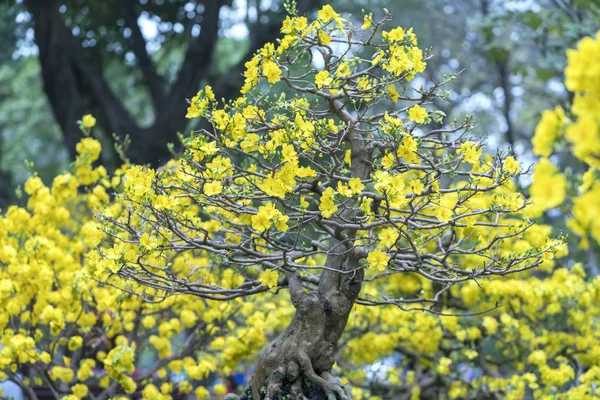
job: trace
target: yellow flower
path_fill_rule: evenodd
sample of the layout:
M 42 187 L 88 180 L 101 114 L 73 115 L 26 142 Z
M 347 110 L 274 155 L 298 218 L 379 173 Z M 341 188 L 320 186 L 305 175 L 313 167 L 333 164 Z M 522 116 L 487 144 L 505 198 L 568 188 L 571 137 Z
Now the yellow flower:
M 418 147 L 417 143 L 411 135 L 405 135 L 403 139 L 401 144 L 399 145 L 397 150 L 397 154 L 399 158 L 403 158 L 406 163 L 409 164 L 419 159 L 417 151 Z
M 77 384 L 72 387 L 72 391 L 75 396 L 80 399 L 85 398 L 88 394 L 88 387 L 85 385 L 81 384 Z
M 352 194 L 360 194 L 365 187 L 366 186 L 362 183 L 360 178 L 356 177 L 349 180 L 349 186 L 352 192 Z
M 281 70 L 275 62 L 271 60 L 264 60 L 262 66 L 262 73 L 267 79 L 269 83 L 275 83 L 280 81 Z
M 559 169 L 551 163 L 549 159 L 545 158 L 541 158 L 535 166 L 533 174 L 533 182 L 530 188 L 530 194 L 532 202 L 532 216 L 537 217 L 544 211 L 559 206 L 565 200 L 566 194 L 566 187 L 567 183 L 564 175 L 560 173 Z
M 215 101 L 215 95 L 211 86 L 207 85 L 204 90 L 205 90 L 205 94 L 207 98 L 211 101 Z
M 101 146 L 100 142 L 92 138 L 87 137 L 81 140 L 76 146 L 76 150 L 78 154 L 83 156 L 87 156 L 87 162 L 92 163 L 98 159 L 101 151 Z
M 424 190 L 425 188 L 423 184 L 420 179 L 414 179 L 409 182 L 409 184 L 414 194 L 417 195 L 421 194 Z
M 392 227 L 388 227 L 388 228 L 383 229 L 379 235 L 378 236 L 380 242 L 379 244 L 383 247 L 387 248 L 391 248 L 395 243 L 399 236 L 399 232 L 396 228 Z
M 82 121 L 83 126 L 88 129 L 94 127 L 96 124 L 96 119 L 90 114 L 88 114 L 83 116 Z
M 260 59 L 256 54 L 251 60 L 245 63 L 246 71 L 244 72 L 245 80 L 244 85 L 240 91 L 243 94 L 247 93 L 258 81 L 258 66 Z
M 322 71 L 321 71 L 315 75 L 315 81 L 317 88 L 320 88 L 324 86 L 330 86 L 333 80 L 332 76 L 331 78 L 329 72 L 330 71 L 324 70 Z
M 329 186 L 323 193 L 320 200 L 319 208 L 323 217 L 328 218 L 332 216 L 338 209 L 334 202 L 335 191 Z
M 427 110 L 419 105 L 415 105 L 408 110 L 409 119 L 419 124 L 424 123 L 427 116 Z
M 74 351 L 81 347 L 83 343 L 83 338 L 80 336 L 74 336 L 70 338 L 68 344 L 68 348 L 70 351 Z
M 382 37 L 391 43 L 401 41 L 404 39 L 405 33 L 403 29 L 404 28 L 398 27 L 388 32 L 385 31 L 382 33 Z
M 564 110 L 559 106 L 552 110 L 545 110 L 542 114 L 541 120 L 536 127 L 532 141 L 534 154 L 548 157 L 552 153 L 553 145 L 557 138 L 559 137 L 565 118 Z
M 592 167 L 591 167 L 583 174 L 582 181 L 582 185 L 580 185 L 578 189 L 582 193 L 584 193 L 590 189 L 595 181 L 595 173 L 596 169 Z
M 252 228 L 259 232 L 263 232 L 268 229 L 274 224 L 277 229 L 284 232 L 288 230 L 287 222 L 290 218 L 288 216 L 284 215 L 278 210 L 275 207 L 273 203 L 268 203 L 264 206 L 260 206 L 257 214 L 252 216 L 251 220 L 252 222 Z
M 305 210 L 306 209 L 308 208 L 309 204 L 306 200 L 304 196 L 301 196 L 300 199 L 299 204 L 300 202 L 300 208 Z
M 210 392 L 204 387 L 203 386 L 199 386 L 195 389 L 194 393 L 196 397 L 197 400 L 206 400 L 210 398 L 211 396 Z
M 25 181 L 24 189 L 27 194 L 32 195 L 38 191 L 39 190 L 45 187 L 43 182 L 40 177 L 34 176 L 30 176 L 26 182 Z
M 477 143 L 471 141 L 467 141 L 462 143 L 460 148 L 456 153 L 460 155 L 464 155 L 464 161 L 475 166 L 479 164 L 479 160 L 481 156 L 482 149 L 478 147 Z
M 390 98 L 393 102 L 397 102 L 399 98 L 400 95 L 399 94 L 396 90 L 393 84 L 389 84 L 386 88 L 386 90 L 388 93 L 390 97 Z
M 337 192 L 346 197 L 352 197 L 352 191 L 349 187 L 345 185 L 340 181 L 338 181 L 337 186 Z
M 379 63 L 385 55 L 385 54 L 382 50 L 374 55 L 371 61 L 372 65 L 377 66 Z
M 147 329 L 151 329 L 156 325 L 156 321 L 155 318 L 149 315 L 147 316 L 145 316 L 142 320 L 142 325 Z
M 323 6 L 321 10 L 318 13 L 318 19 L 323 22 L 327 22 L 333 19 L 339 27 L 343 25 L 343 21 L 340 17 L 339 14 L 336 13 L 331 6 L 327 4 Z
M 213 386 L 213 389 L 215 393 L 215 395 L 220 396 L 224 396 L 227 392 L 227 387 L 223 384 L 217 384 Z
M 510 156 L 506 158 L 504 166 L 504 169 L 511 174 L 514 175 L 518 174 L 520 171 L 520 164 L 518 161 L 517 162 L 513 156 Z
M 349 165 L 347 166 L 352 166 L 351 159 L 351 150 L 349 149 L 345 151 L 344 160 L 345 163 Z
M 498 322 L 494 317 L 488 316 L 484 316 L 482 324 L 486 331 L 489 335 L 492 335 L 496 333 L 498 329 Z
M 318 36 L 319 40 L 322 44 L 327 45 L 331 43 L 331 36 L 329 36 L 326 32 L 320 31 L 318 34 Z
M 53 197 L 59 204 L 63 204 L 70 200 L 74 199 L 77 195 L 77 189 L 79 185 L 78 181 L 72 174 L 67 173 L 59 175 L 54 178 L 51 192 Z
M 215 181 L 205 183 L 203 187 L 204 193 L 208 196 L 212 196 L 220 194 L 222 192 L 223 188 L 220 182 L 215 180 Z
M 262 273 L 260 277 L 260 281 L 261 285 L 266 286 L 267 286 L 271 289 L 275 289 L 278 285 L 278 273 L 275 271 L 267 269 Z
M 547 357 L 546 353 L 542 350 L 536 350 L 531 353 L 528 358 L 528 362 L 535 365 L 540 366 L 547 364 L 546 363 Z
M 297 32 L 301 32 L 306 29 L 307 23 L 307 17 L 293 17 L 287 16 L 282 25 L 281 33 L 287 34 L 291 34 Z
M 351 73 L 348 62 L 342 62 L 338 67 L 336 71 L 336 75 L 340 77 L 344 77 L 350 75 Z
M 363 24 L 361 27 L 361 29 L 365 30 L 371 27 L 373 18 L 373 14 L 371 13 L 369 14 L 364 16 L 364 19 Z
M 442 357 L 438 362 L 437 368 L 436 369 L 439 374 L 444 375 L 448 375 L 450 372 L 450 368 L 449 368 L 452 363 L 452 360 L 446 357 Z
M 390 259 L 386 252 L 379 250 L 374 250 L 370 252 L 367 258 L 368 264 L 368 268 L 372 270 L 379 271 L 383 272 L 387 266 Z

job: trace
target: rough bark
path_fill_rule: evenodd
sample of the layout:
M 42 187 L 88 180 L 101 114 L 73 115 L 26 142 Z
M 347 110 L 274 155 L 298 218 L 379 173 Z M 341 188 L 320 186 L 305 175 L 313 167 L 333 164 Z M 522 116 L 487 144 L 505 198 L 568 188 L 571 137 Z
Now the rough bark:
M 338 273 L 338 287 L 333 290 L 323 293 L 319 291 L 305 293 L 297 276 L 289 272 L 288 277 L 292 301 L 296 309 L 296 313 L 291 323 L 261 354 L 257 363 L 257 369 L 250 386 L 253 399 L 261 399 L 263 392 L 266 399 L 276 399 L 286 394 L 291 394 L 293 399 L 310 399 L 321 398 L 347 400 L 351 398 L 349 391 L 341 386 L 331 375 L 331 370 L 334 363 L 338 342 L 345 328 L 349 315 L 360 290 L 360 283 L 362 279 L 362 273 L 342 275 Z M 358 258 L 348 254 L 344 260 L 345 268 L 352 269 L 358 267 Z

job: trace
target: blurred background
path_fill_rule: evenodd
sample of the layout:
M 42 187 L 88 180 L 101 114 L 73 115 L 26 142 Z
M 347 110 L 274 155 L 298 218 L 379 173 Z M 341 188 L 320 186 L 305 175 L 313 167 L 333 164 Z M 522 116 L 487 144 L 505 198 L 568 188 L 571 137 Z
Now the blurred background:
M 0 207 L 16 202 L 15 186 L 24 183 L 30 169 L 35 169 L 48 184 L 57 173 L 67 169 L 81 134 L 77 124 L 82 115 L 91 113 L 97 118 L 99 127 L 95 131 L 106 145 L 102 161 L 110 171 L 121 163 L 112 148 L 113 137 L 130 136 L 132 143 L 127 154 L 132 161 L 157 166 L 170 158 L 167 143 L 177 143 L 177 134 L 195 128 L 185 118 L 186 98 L 191 98 L 202 85 L 209 84 L 214 87 L 218 98 L 233 98 L 238 95 L 245 62 L 256 49 L 279 37 L 279 27 L 285 16 L 284 0 L 213 0 L 199 1 L 177 0 L 1 0 L 0 5 Z M 446 88 L 452 91 L 447 102 L 436 105 L 452 119 L 474 114 L 477 124 L 474 135 L 489 135 L 488 143 L 495 148 L 513 148 L 519 160 L 527 164 L 532 162 L 530 139 L 542 110 L 570 102 L 561 76 L 565 63 L 565 50 L 586 35 L 594 35 L 600 26 L 600 0 L 336 0 L 328 3 L 358 26 L 362 24 L 362 8 L 380 18 L 386 8 L 394 13 L 394 24 L 414 28 L 422 48 L 431 48 L 434 56 L 428 63 L 428 72 L 413 82 L 416 86 L 463 70 Z M 298 0 L 298 10 L 305 14 L 315 13 L 325 2 L 317 0 Z

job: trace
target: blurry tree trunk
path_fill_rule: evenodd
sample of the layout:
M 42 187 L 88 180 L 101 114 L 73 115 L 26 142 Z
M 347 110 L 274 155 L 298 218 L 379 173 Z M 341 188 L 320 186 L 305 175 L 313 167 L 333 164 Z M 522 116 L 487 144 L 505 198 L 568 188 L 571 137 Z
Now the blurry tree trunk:
M 6 207 L 12 203 L 14 197 L 12 194 L 14 191 L 12 175 L 10 172 L 6 171 L 0 170 L 0 210 L 5 211 Z
M 240 76 L 244 69 L 244 64 L 258 48 L 278 37 L 281 19 L 271 18 L 268 24 L 259 25 L 251 31 L 250 49 L 242 61 L 218 78 L 211 78 L 209 71 L 218 37 L 219 12 L 224 0 L 206 1 L 200 37 L 193 37 L 190 33 L 185 57 L 174 83 L 169 88 L 157 73 L 150 56 L 146 50 L 146 43 L 137 22 L 138 18 L 137 1 L 124 0 L 120 3 L 124 21 L 132 31 L 133 52 L 150 93 L 155 116 L 153 124 L 148 127 L 141 127 L 111 90 L 102 71 L 101 60 L 94 56 L 94 49 L 84 49 L 65 24 L 59 10 L 60 0 L 25 0 L 24 4 L 33 16 L 36 43 L 39 48 L 39 54 L 45 90 L 56 118 L 62 130 L 65 142 L 72 158 L 76 155 L 75 146 L 82 136 L 76 123 L 84 114 L 93 113 L 108 134 L 114 133 L 122 138 L 129 134 L 132 142 L 127 154 L 132 162 L 157 166 L 168 160 L 170 156 L 167 143 L 177 143 L 177 133 L 185 131 L 188 121 L 185 117 L 188 99 L 195 95 L 202 81 L 214 82 L 216 95 L 228 99 L 237 95 L 241 82 Z M 297 7 L 302 14 L 317 5 L 320 0 L 302 0 Z
M 595 278 L 596 277 L 600 275 L 600 268 L 598 264 L 597 256 L 595 250 L 595 244 L 593 240 L 590 240 L 590 244 L 588 249 L 586 251 L 586 256 L 588 260 L 588 266 L 591 276 Z
M 503 98 L 502 113 L 506 123 L 505 138 L 506 141 L 509 146 L 514 149 L 516 138 L 511 119 L 512 101 L 512 97 L 510 79 L 510 56 L 508 52 L 501 51 L 502 56 L 499 59 L 497 54 L 492 54 L 493 47 L 488 50 L 488 58 L 494 62 L 498 75 L 499 85 L 503 93 Z M 487 17 L 490 12 L 490 0 L 481 0 L 480 4 L 482 16 Z M 484 30 L 483 35 L 485 41 L 484 45 L 491 45 L 493 41 L 490 30 Z
M 3 131 L 4 127 L 0 124 L 0 210 L 3 210 L 14 201 L 14 194 L 13 177 L 11 172 L 3 170 L 1 166 L 2 162 L 2 156 L 5 150 L 3 146 L 4 145 L 3 138 Z M 0 102 L 5 100 L 2 98 L 0 98 Z
M 500 84 L 504 95 L 502 111 L 506 124 L 506 129 L 505 133 L 507 142 L 514 151 L 515 143 L 515 133 L 513 129 L 511 117 L 512 107 L 512 96 L 510 80 L 510 59 L 507 54 L 506 59 L 496 62 L 496 66 L 500 80 Z

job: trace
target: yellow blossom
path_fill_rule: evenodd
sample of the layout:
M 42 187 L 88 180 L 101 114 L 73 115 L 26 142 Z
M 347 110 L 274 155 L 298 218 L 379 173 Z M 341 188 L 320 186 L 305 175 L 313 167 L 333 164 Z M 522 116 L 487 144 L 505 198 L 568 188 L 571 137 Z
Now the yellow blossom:
M 409 119 L 419 124 L 420 124 L 424 123 L 427 116 L 427 110 L 419 105 L 415 105 L 408 110 Z
M 280 80 L 281 70 L 275 62 L 271 60 L 264 60 L 262 66 L 262 73 L 267 79 L 269 83 L 275 83 Z
M 96 118 L 95 118 L 90 114 L 86 114 L 88 115 L 84 115 L 82 119 L 82 123 L 85 128 L 93 128 L 96 124 Z
M 367 257 L 368 268 L 372 270 L 383 272 L 387 266 L 390 258 L 385 252 L 377 249 L 370 252 Z
M 270 289 L 274 289 L 277 287 L 278 283 L 278 273 L 275 271 L 268 269 L 262 273 L 260 277 L 260 281 L 261 285 L 269 287 Z

